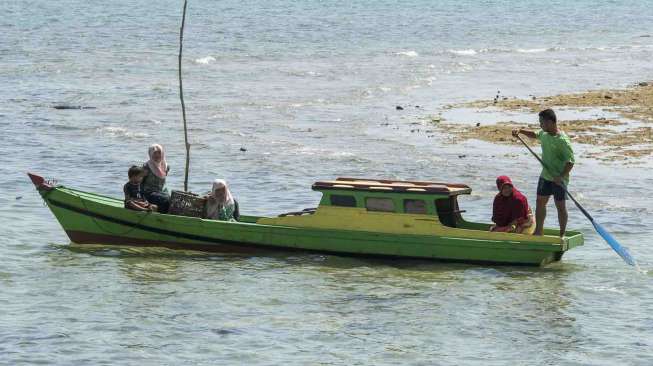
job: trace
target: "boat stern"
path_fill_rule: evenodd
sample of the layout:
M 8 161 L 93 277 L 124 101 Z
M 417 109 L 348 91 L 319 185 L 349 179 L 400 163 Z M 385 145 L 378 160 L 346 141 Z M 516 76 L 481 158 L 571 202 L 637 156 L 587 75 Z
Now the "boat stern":
M 582 233 L 578 231 L 570 231 L 565 234 L 567 234 L 564 239 L 565 246 L 565 250 L 569 250 L 575 247 L 582 246 L 584 243 L 584 237 Z

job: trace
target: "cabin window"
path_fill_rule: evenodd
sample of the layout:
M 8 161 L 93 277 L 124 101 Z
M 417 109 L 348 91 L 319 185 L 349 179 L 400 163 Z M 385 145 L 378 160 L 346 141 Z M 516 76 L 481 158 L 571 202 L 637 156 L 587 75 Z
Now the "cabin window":
M 356 201 L 355 197 L 346 195 L 331 195 L 330 198 L 330 202 L 332 206 L 351 207 L 356 207 Z
M 414 199 L 408 199 L 404 200 L 404 209 L 405 213 L 414 214 L 427 214 L 427 208 L 426 203 L 424 200 Z
M 394 201 L 390 198 L 366 198 L 366 209 L 369 211 L 392 212 L 395 212 L 395 208 Z

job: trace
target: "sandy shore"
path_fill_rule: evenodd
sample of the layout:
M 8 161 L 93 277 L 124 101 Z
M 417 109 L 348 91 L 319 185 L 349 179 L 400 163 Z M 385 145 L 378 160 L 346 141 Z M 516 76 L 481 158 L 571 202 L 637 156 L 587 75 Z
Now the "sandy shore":
M 535 122 L 537 112 L 546 108 L 552 108 L 557 111 L 572 111 L 581 115 L 593 110 L 592 116 L 570 119 L 559 118 L 559 125 L 576 143 L 592 145 L 597 150 L 586 155 L 603 160 L 630 160 L 647 157 L 653 154 L 653 82 L 643 82 L 629 88 L 608 90 L 595 90 L 579 93 L 540 97 L 532 96 L 530 100 L 504 97 L 499 95 L 492 100 L 483 100 L 443 107 L 443 115 L 430 117 L 427 122 L 432 123 L 439 130 L 450 133 L 453 137 L 452 141 L 471 139 L 478 139 L 496 143 L 513 144 L 519 143 L 509 134 L 513 128 L 524 128 L 539 129 L 538 123 L 525 123 L 523 118 L 514 118 L 520 114 L 529 116 L 527 120 Z M 456 111 L 472 111 L 472 113 L 460 114 L 464 120 L 453 121 L 443 116 Z M 488 123 L 482 113 L 493 113 L 498 120 Z M 602 113 L 610 117 L 601 116 Z

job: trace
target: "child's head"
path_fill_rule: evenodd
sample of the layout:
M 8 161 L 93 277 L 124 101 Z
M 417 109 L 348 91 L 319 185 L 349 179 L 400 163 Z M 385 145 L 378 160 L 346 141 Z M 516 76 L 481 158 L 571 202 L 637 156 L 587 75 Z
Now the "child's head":
M 541 128 L 546 132 L 555 133 L 557 129 L 557 118 L 555 112 L 551 109 L 546 109 L 539 112 L 539 120 Z
M 141 167 L 134 165 L 132 166 L 131 166 L 128 172 L 129 181 L 132 183 L 136 184 L 140 184 L 142 181 L 144 177 L 144 169 Z

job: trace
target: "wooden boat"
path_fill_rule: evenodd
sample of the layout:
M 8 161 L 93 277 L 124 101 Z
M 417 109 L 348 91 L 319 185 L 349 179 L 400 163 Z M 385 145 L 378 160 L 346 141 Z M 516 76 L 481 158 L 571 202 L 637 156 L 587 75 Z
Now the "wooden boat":
M 317 208 L 283 214 L 276 217 L 241 216 L 239 223 L 164 214 L 133 211 L 124 208 L 122 200 L 51 184 L 38 175 L 28 175 L 72 242 L 82 244 L 105 244 L 165 247 L 223 252 L 256 252 L 297 250 L 346 255 L 433 259 L 447 261 L 531 265 L 545 265 L 559 260 L 567 250 L 583 244 L 583 234 L 570 230 L 564 238 L 557 237 L 558 231 L 547 229 L 544 236 L 488 232 L 489 224 L 469 222 L 463 219 L 457 200 L 458 195 L 471 193 L 471 188 L 462 184 L 346 178 L 313 183 L 312 189 L 323 194 Z

